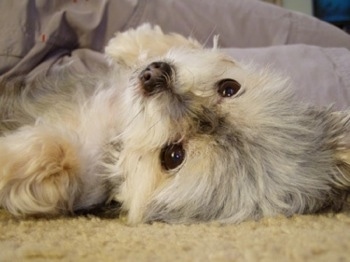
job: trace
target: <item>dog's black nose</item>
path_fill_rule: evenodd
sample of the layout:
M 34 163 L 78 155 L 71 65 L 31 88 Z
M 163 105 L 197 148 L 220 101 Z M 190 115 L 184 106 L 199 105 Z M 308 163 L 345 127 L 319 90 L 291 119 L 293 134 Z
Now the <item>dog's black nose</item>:
M 170 88 L 171 84 L 172 76 L 172 68 L 168 63 L 164 62 L 153 62 L 145 69 L 140 73 L 139 78 L 142 87 L 146 93 L 146 94 L 151 95 Z

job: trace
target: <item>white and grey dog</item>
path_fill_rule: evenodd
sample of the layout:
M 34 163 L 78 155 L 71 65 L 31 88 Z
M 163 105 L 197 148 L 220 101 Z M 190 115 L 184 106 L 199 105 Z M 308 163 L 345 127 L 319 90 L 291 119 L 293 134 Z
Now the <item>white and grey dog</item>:
M 131 224 L 154 221 L 176 223 L 214 220 L 233 223 L 279 214 L 312 213 L 327 207 L 341 207 L 350 189 L 350 113 L 313 108 L 295 102 L 285 79 L 265 70 L 260 71 L 238 63 L 217 49 L 204 49 L 197 41 L 174 34 L 164 34 L 159 27 L 144 25 L 137 29 L 118 34 L 109 43 L 105 50 L 110 62 L 110 70 L 105 74 L 98 73 L 94 78 L 60 76 L 58 80 L 46 79 L 22 86 L 3 85 L 0 103 L 0 205 L 15 215 L 44 215 L 67 214 L 95 208 L 113 201 L 120 203 L 120 210 Z

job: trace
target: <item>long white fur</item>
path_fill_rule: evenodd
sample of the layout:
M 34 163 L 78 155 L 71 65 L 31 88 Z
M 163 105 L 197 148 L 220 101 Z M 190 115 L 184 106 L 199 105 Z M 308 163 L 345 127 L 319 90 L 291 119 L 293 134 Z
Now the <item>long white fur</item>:
M 121 203 L 121 212 L 127 213 L 128 224 L 158 220 L 174 223 L 215 220 L 234 223 L 270 215 L 315 212 L 326 206 L 342 204 L 342 198 L 350 189 L 350 158 L 349 113 L 333 113 L 328 109 L 315 109 L 300 105 L 294 101 L 285 78 L 266 70 L 258 70 L 250 66 L 240 64 L 218 50 L 218 37 L 214 37 L 214 49 L 206 50 L 196 40 L 176 34 L 164 34 L 159 27 L 147 24 L 116 35 L 106 47 L 106 55 L 110 62 L 110 70 L 93 77 L 62 75 L 57 79 L 53 78 L 27 83 L 24 91 L 15 92 L 9 83 L 2 83 L 5 91 L 0 98 L 1 119 L 0 130 L 0 205 L 15 215 L 51 215 L 71 213 L 105 204 L 113 199 Z M 153 61 L 163 61 L 175 67 L 171 92 L 163 92 L 149 97 L 144 94 L 138 75 Z M 167 171 L 161 166 L 160 153 L 166 144 L 182 142 L 186 151 L 186 159 L 177 169 Z M 238 80 L 242 87 L 237 96 L 228 99 L 218 96 L 216 85 L 220 79 Z M 210 124 L 212 131 L 201 132 L 200 125 L 203 120 Z

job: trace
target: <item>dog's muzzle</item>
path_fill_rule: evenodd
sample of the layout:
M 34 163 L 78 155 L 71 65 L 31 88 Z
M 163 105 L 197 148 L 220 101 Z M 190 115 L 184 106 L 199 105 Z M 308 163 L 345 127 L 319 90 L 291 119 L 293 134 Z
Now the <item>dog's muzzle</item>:
M 173 72 L 171 65 L 165 62 L 154 62 L 150 64 L 140 73 L 139 78 L 140 83 L 146 95 L 152 95 L 159 92 L 171 89 L 172 76 Z

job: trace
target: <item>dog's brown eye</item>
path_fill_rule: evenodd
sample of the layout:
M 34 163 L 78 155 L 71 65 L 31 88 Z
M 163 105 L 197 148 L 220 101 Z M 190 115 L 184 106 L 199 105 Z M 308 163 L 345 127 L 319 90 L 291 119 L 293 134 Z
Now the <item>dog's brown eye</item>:
M 167 146 L 163 148 L 160 155 L 162 167 L 166 170 L 172 170 L 181 165 L 184 160 L 185 156 L 185 151 L 181 143 L 179 144 L 172 144 Z
M 231 97 L 235 95 L 240 90 L 241 86 L 236 80 L 230 79 L 224 79 L 220 81 L 219 81 L 217 85 L 218 85 L 218 93 L 223 97 Z

